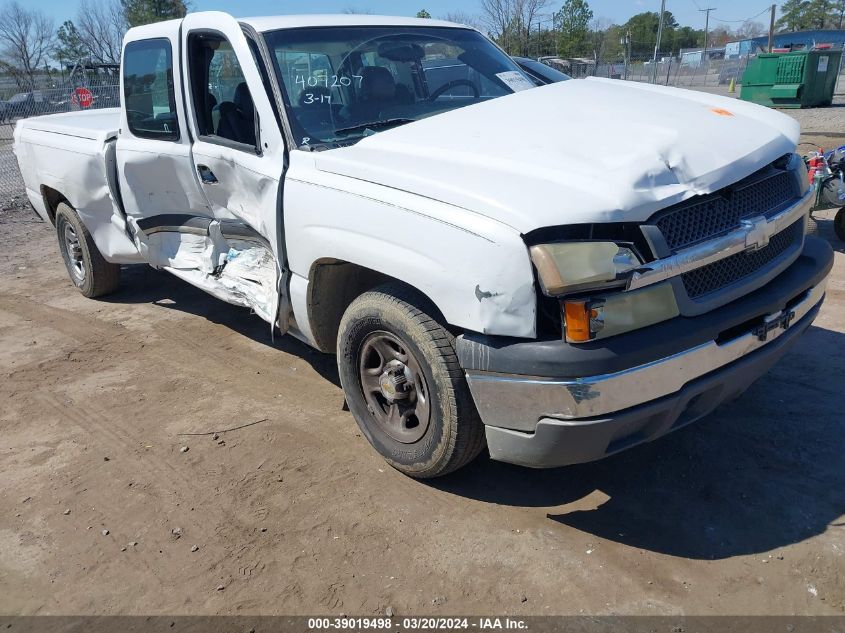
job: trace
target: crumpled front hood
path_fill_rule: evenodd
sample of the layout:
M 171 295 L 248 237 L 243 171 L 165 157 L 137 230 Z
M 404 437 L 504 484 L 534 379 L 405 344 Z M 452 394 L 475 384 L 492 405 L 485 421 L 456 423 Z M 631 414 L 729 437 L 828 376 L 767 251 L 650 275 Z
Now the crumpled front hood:
M 642 221 L 658 210 L 698 194 L 712 192 L 743 178 L 795 148 L 800 134 L 797 122 L 782 113 L 741 101 L 698 92 L 613 80 L 592 79 L 568 81 L 522 92 L 448 112 L 370 136 L 353 146 L 313 154 L 318 170 L 364 180 L 445 202 L 493 218 L 523 233 L 546 226 L 588 222 Z

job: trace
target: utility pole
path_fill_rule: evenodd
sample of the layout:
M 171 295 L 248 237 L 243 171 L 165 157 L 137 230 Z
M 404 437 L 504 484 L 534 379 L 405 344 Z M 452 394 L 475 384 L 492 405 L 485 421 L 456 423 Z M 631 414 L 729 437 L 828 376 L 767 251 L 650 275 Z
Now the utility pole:
M 652 71 L 652 83 L 656 83 L 657 79 L 657 59 L 663 31 L 665 8 L 665 0 L 662 0 L 661 5 L 656 43 L 652 62 L 653 66 Z
M 708 8 L 706 9 L 699 9 L 700 12 L 705 12 L 706 16 L 705 23 L 704 42 L 704 46 L 702 56 L 702 62 L 707 62 L 708 60 L 707 56 L 708 48 L 709 24 L 709 16 L 711 12 L 717 9 L 713 8 Z
M 770 24 L 768 36 L 768 51 L 770 54 L 773 50 L 774 38 L 774 34 L 776 18 L 776 9 L 777 5 L 773 4 L 771 8 Z
M 622 43 L 624 47 L 623 51 L 624 59 L 624 70 L 623 79 L 628 80 L 628 71 L 629 65 L 631 61 L 631 37 L 630 30 L 628 30 L 625 35 L 622 39 L 620 43 Z

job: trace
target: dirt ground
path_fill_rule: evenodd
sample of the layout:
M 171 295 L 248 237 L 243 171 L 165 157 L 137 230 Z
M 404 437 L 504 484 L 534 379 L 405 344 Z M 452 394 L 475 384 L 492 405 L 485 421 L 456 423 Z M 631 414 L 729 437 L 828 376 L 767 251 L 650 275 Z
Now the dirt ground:
M 431 482 L 416 482 L 387 467 L 367 444 L 344 405 L 333 357 L 322 355 L 287 337 L 272 342 L 267 326 L 245 310 L 224 304 L 164 273 L 142 266 L 125 268 L 122 290 L 101 301 L 86 300 L 72 288 L 59 257 L 54 232 L 25 208 L 0 211 L 0 593 L 0 614 L 378 614 L 390 607 L 395 614 L 844 614 L 845 594 L 845 256 L 827 221 L 821 225 L 838 252 L 824 310 L 793 351 L 741 398 L 705 420 L 658 441 L 598 463 L 548 471 L 533 471 L 481 459 L 457 474 Z

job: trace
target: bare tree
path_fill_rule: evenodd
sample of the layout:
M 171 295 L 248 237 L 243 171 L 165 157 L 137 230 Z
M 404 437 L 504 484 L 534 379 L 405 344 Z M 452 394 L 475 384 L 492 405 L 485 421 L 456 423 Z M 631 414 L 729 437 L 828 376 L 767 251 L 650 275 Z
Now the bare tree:
M 767 28 L 762 23 L 749 20 L 745 20 L 735 31 L 735 35 L 740 38 L 751 38 L 763 35 L 767 33 Z
M 35 86 L 35 75 L 38 70 L 44 67 L 53 48 L 55 33 L 52 19 L 38 9 L 29 9 L 13 0 L 3 6 L 0 12 L 0 62 L 5 70 L 11 74 L 21 90 L 33 90 Z
M 366 8 L 361 8 L 353 6 L 349 6 L 343 9 L 342 13 L 347 14 L 363 14 L 368 15 L 373 13 L 372 9 Z
M 539 32 L 541 25 L 540 21 L 542 12 L 549 4 L 549 0 L 524 0 L 522 8 L 522 16 L 525 27 L 525 53 L 530 54 L 529 50 L 531 37 L 531 31 L 535 26 Z
M 439 19 L 472 27 L 480 30 L 483 26 L 479 17 L 479 16 L 470 14 L 463 11 L 454 11 L 438 17 Z
M 481 7 L 482 11 L 481 20 L 489 32 L 509 54 L 519 53 L 524 55 L 528 53 L 532 29 L 540 30 L 541 12 L 550 4 L 550 0 L 481 0 Z
M 590 24 L 590 29 L 591 33 L 590 38 L 592 42 L 594 57 L 597 59 L 603 59 L 608 43 L 608 35 L 613 24 L 613 20 L 606 17 L 597 17 Z
M 119 0 L 80 0 L 77 15 L 76 26 L 92 61 L 98 63 L 116 64 L 120 62 L 122 39 L 128 27 L 123 9 Z
M 516 14 L 516 9 L 515 4 L 524 0 L 481 0 L 482 18 L 483 22 L 489 33 L 494 39 L 498 40 L 501 46 L 509 53 L 512 46 L 511 38 L 509 36 Z

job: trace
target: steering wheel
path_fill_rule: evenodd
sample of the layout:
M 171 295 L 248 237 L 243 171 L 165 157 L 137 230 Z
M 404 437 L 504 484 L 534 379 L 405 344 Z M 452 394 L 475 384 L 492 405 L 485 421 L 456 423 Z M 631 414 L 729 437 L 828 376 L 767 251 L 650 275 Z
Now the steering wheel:
M 447 92 L 452 89 L 459 86 L 467 86 L 472 89 L 474 98 L 477 99 L 480 97 L 480 91 L 478 86 L 473 82 L 467 79 L 457 79 L 448 82 L 434 91 L 429 97 L 429 101 L 434 101 Z
M 132 123 L 138 123 L 149 117 L 150 114 L 135 110 L 126 109 L 127 120 Z

